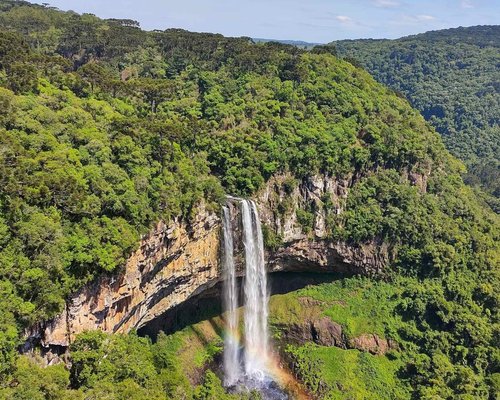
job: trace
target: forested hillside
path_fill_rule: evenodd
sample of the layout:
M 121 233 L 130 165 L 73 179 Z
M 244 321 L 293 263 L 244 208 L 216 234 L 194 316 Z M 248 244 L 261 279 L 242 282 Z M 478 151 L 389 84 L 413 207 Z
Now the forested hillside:
M 454 155 L 464 161 L 468 167 L 467 182 L 473 185 L 480 186 L 494 197 L 488 201 L 496 211 L 500 211 L 500 112 L 500 26 L 475 26 L 477 27 L 451 29 L 429 32 L 396 40 L 349 40 L 333 42 L 339 55 L 355 60 L 365 67 L 379 81 L 404 94 L 441 135 L 446 146 Z
M 482 206 L 462 180 L 463 165 L 448 153 L 438 135 L 410 105 L 361 69 L 335 57 L 322 48 L 309 52 L 277 43 L 254 44 L 249 38 L 233 38 L 175 30 L 144 32 L 131 20 L 102 20 L 90 14 L 80 15 L 16 1 L 0 0 L 0 324 L 0 398 L 19 399 L 111 398 L 115 399 L 224 398 L 217 378 L 208 371 L 205 386 L 189 391 L 174 350 L 180 347 L 178 336 L 163 338 L 155 345 L 134 335 L 108 337 L 99 333 L 85 334 L 72 345 L 73 361 L 70 373 L 61 366 L 40 369 L 34 362 L 17 355 L 23 329 L 60 312 L 68 295 L 99 275 L 117 273 L 141 237 L 158 219 L 189 221 L 200 202 L 217 211 L 225 194 L 253 196 L 273 174 L 288 172 L 295 178 L 290 185 L 319 172 L 349 179 L 352 184 L 343 214 L 329 213 L 328 226 L 331 239 L 350 243 L 387 242 L 396 249 L 397 258 L 385 276 L 395 306 L 389 311 L 400 319 L 385 334 L 401 341 L 400 362 L 394 385 L 404 387 L 399 398 L 430 399 L 494 399 L 500 387 L 498 217 Z M 304 222 L 304 232 L 314 210 L 295 210 Z M 484 141 L 481 150 L 492 158 L 495 150 Z M 492 110 L 495 97 L 485 93 L 490 105 Z M 212 356 L 220 348 L 202 350 Z

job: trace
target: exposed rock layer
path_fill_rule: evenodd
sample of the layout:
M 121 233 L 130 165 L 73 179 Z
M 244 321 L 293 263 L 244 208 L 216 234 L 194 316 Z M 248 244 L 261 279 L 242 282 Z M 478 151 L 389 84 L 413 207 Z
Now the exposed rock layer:
M 293 323 L 285 325 L 276 325 L 282 336 L 280 341 L 284 343 L 289 342 L 301 345 L 312 342 L 322 346 L 333 347 L 338 347 L 344 349 L 355 349 L 373 354 L 383 355 L 390 350 L 399 348 L 397 343 L 391 339 L 382 338 L 375 334 L 363 334 L 352 339 L 348 339 L 343 331 L 342 326 L 328 317 L 320 317 L 316 319 L 303 321 L 302 323 Z
M 138 329 L 170 309 L 216 284 L 221 278 L 219 259 L 220 217 L 201 206 L 194 220 L 190 224 L 176 219 L 170 226 L 160 221 L 147 237 L 143 238 L 138 249 L 130 257 L 121 273 L 112 277 L 103 277 L 83 288 L 69 299 L 63 313 L 53 320 L 35 327 L 26 334 L 29 343 L 38 342 L 45 346 L 68 346 L 77 334 L 83 331 L 99 329 L 108 332 L 127 332 L 134 328 Z M 356 246 L 328 238 L 327 213 L 341 213 L 352 181 L 316 176 L 296 185 L 286 175 L 272 178 L 256 199 L 263 224 L 282 240 L 282 246 L 267 255 L 269 271 L 316 271 L 371 275 L 381 273 L 391 258 L 391 250 L 383 244 L 372 243 Z M 322 341 L 333 344 L 340 343 L 338 328 L 324 321 L 318 321 L 317 329 Z M 295 213 L 298 209 L 315 210 L 311 230 L 306 234 Z M 235 202 L 232 209 L 237 213 L 237 207 Z M 323 205 L 328 202 L 327 212 Z
M 42 326 L 35 327 L 28 335 L 33 340 L 39 339 L 42 346 L 68 346 L 76 334 L 86 330 L 100 329 L 107 332 L 127 332 L 134 328 L 139 328 L 165 311 L 179 304 L 216 283 L 220 276 L 218 260 L 219 246 L 219 220 L 215 214 L 208 212 L 202 208 L 190 226 L 177 221 L 167 227 L 163 222 L 158 223 L 150 234 L 142 240 L 139 247 L 128 260 L 122 273 L 115 277 L 102 277 L 90 285 L 84 287 L 69 300 L 63 314 Z
M 259 210 L 263 224 L 270 229 L 281 238 L 283 245 L 267 257 L 271 271 L 297 271 L 336 272 L 348 274 L 376 275 L 382 273 L 392 256 L 391 251 L 385 243 L 368 243 L 360 245 L 349 244 L 329 237 L 328 220 L 328 215 L 343 213 L 348 193 L 354 179 L 336 179 L 322 175 L 318 175 L 305 180 L 297 185 L 293 185 L 293 179 L 289 176 L 277 176 L 272 178 L 258 198 Z M 304 233 L 304 228 L 299 221 L 297 215 L 297 210 L 306 210 L 313 215 L 313 222 L 309 233 Z
M 386 353 L 390 350 L 397 349 L 398 345 L 394 340 L 384 338 L 372 333 L 363 333 L 358 336 L 350 338 L 346 334 L 342 325 L 336 322 L 329 317 L 324 315 L 325 303 L 308 297 L 301 297 L 298 299 L 299 309 L 292 306 L 293 312 L 286 318 L 280 305 L 275 303 L 271 300 L 270 307 L 271 313 L 275 318 L 271 319 L 271 323 L 280 333 L 279 343 L 281 348 L 285 348 L 287 343 L 292 343 L 296 345 L 302 345 L 308 343 L 315 343 L 321 346 L 332 347 L 337 347 L 343 349 L 355 349 L 373 354 L 381 355 Z M 286 353 L 283 353 L 284 358 L 286 359 Z

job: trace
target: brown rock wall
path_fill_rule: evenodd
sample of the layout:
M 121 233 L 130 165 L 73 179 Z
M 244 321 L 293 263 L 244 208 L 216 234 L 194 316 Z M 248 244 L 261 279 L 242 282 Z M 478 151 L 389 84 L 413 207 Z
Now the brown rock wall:
M 141 241 L 139 248 L 129 258 L 121 272 L 115 276 L 104 276 L 81 289 L 70 298 L 63 313 L 55 319 L 36 326 L 26 332 L 27 344 L 40 343 L 43 347 L 56 346 L 68 346 L 77 334 L 86 330 L 100 329 L 106 332 L 125 332 L 142 327 L 150 321 L 179 304 L 211 287 L 221 280 L 219 261 L 219 250 L 221 223 L 217 215 L 200 206 L 195 219 L 189 223 L 177 220 L 168 225 L 161 221 Z M 371 243 L 360 245 L 352 245 L 328 236 L 326 220 L 327 213 L 341 213 L 352 182 L 323 176 L 316 176 L 295 185 L 290 185 L 290 176 L 273 177 L 256 199 L 262 223 L 282 238 L 282 246 L 267 255 L 269 271 L 298 271 L 337 272 L 350 275 L 355 274 L 373 275 L 382 273 L 391 258 L 391 250 L 384 244 Z M 337 345 L 341 342 L 339 328 L 324 321 L 318 321 L 319 340 Z M 295 210 L 300 208 L 314 210 L 314 223 L 307 235 L 297 220 Z M 238 235 L 238 204 L 236 199 L 232 205 L 236 235 Z M 239 275 L 245 273 L 239 265 Z

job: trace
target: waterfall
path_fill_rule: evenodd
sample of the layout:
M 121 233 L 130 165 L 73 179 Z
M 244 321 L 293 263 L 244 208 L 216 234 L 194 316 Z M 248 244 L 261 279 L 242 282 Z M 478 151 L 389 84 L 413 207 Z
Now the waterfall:
M 228 207 L 223 207 L 223 231 L 224 257 L 223 261 L 224 271 L 224 308 L 226 311 L 226 322 L 227 326 L 224 341 L 224 353 L 223 357 L 224 375 L 224 385 L 231 386 L 237 383 L 240 378 L 239 352 L 238 333 L 238 299 L 233 251 L 233 234 L 230 213 Z
M 246 375 L 251 378 L 264 379 L 268 357 L 268 331 L 267 327 L 268 307 L 267 281 L 264 258 L 264 251 L 261 226 L 256 206 L 253 201 L 243 200 L 241 205 L 244 249 L 245 247 L 245 263 L 246 271 L 244 287 L 245 297 L 245 356 L 244 363 Z
M 224 306 L 226 313 L 226 332 L 224 342 L 224 382 L 226 386 L 233 386 L 239 382 L 262 381 L 267 377 L 267 364 L 269 360 L 268 326 L 268 298 L 267 277 L 265 265 L 263 239 L 261 225 L 256 205 L 253 201 L 233 198 L 229 198 L 233 201 L 238 201 L 241 206 L 241 221 L 245 260 L 244 297 L 244 348 L 242 366 L 239 359 L 238 330 L 238 302 L 234 255 L 233 233 L 229 207 L 223 207 L 223 234 L 224 256 L 223 260 L 224 272 Z

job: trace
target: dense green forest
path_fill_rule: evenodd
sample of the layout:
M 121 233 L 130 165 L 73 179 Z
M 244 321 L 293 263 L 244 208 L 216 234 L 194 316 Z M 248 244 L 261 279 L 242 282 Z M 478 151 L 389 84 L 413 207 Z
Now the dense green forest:
M 258 191 L 273 174 L 289 172 L 298 180 L 319 172 L 353 180 L 344 214 L 330 213 L 328 223 L 331 239 L 360 244 L 372 240 L 389 242 L 397 251 L 397 258 L 385 276 L 393 305 L 389 312 L 399 322 L 385 326 L 384 335 L 402 343 L 394 379 L 394 398 L 433 399 L 494 399 L 500 387 L 499 312 L 499 221 L 462 181 L 463 165 L 448 153 L 438 135 L 407 101 L 374 80 L 366 71 L 332 55 L 326 46 L 309 52 L 278 43 L 255 44 L 248 38 L 234 38 L 175 30 L 144 32 L 132 20 L 106 20 L 17 1 L 0 0 L 0 364 L 0 397 L 11 399 L 63 399 L 70 398 L 151 399 L 174 398 L 219 399 L 235 397 L 223 394 L 219 379 L 208 370 L 203 385 L 190 390 L 177 358 L 179 335 L 164 337 L 154 344 L 144 337 L 85 333 L 73 343 L 71 371 L 60 365 L 42 369 L 35 361 L 17 355 L 23 329 L 60 312 L 68 295 L 100 274 L 117 273 L 143 233 L 158 219 L 192 218 L 200 202 L 217 211 L 225 193 L 250 196 Z M 206 361 L 221 349 L 215 342 L 204 357 Z M 303 216 L 305 232 L 310 210 L 295 210 Z M 418 186 L 410 177 L 422 177 L 426 187 Z
M 492 196 L 488 200 L 494 210 L 500 212 L 500 115 L 500 74 L 499 70 L 500 50 L 500 26 L 477 26 L 428 32 L 395 40 L 348 40 L 333 42 L 339 55 L 362 65 L 379 81 L 408 97 L 411 102 L 436 129 L 440 133 L 447 148 L 457 157 L 464 161 L 468 167 L 467 182 L 472 185 L 481 187 Z

